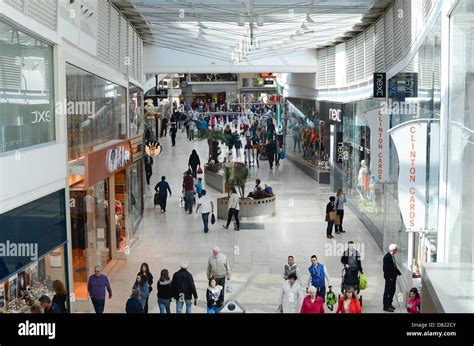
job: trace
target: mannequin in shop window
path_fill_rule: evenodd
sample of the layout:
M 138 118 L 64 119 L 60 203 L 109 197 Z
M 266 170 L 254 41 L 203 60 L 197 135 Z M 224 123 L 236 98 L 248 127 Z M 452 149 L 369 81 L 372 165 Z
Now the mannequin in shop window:
M 369 190 L 370 177 L 369 168 L 368 168 L 365 160 L 362 160 L 358 175 L 358 190 L 361 200 L 365 200 L 368 196 Z
M 311 133 L 311 144 L 310 149 L 311 147 L 311 152 L 312 152 L 316 153 L 317 151 L 316 149 L 318 137 L 317 134 L 316 129 L 313 129 Z M 312 157 L 313 156 L 309 157 L 312 158 Z
M 115 199 L 115 217 L 116 223 L 117 243 L 117 248 L 120 248 L 119 249 L 123 248 L 125 239 L 124 240 L 125 235 L 123 229 L 121 225 L 121 222 L 123 218 L 123 208 L 121 203 L 119 200 Z

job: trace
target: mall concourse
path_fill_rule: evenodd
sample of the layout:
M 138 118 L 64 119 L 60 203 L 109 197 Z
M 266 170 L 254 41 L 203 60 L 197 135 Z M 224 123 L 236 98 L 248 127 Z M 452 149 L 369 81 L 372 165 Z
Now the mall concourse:
M 32 1 L 0 0 L 0 312 L 23 313 L 51 311 L 123 313 L 132 308 L 147 312 L 227 312 L 230 302 L 249 313 L 305 312 L 420 313 L 474 312 L 473 202 L 473 116 L 474 2 L 470 0 L 372 0 L 339 2 L 231 1 L 154 1 L 119 0 L 103 1 Z M 192 287 L 190 292 L 180 292 L 180 286 Z M 294 293 L 297 301 L 287 301 Z

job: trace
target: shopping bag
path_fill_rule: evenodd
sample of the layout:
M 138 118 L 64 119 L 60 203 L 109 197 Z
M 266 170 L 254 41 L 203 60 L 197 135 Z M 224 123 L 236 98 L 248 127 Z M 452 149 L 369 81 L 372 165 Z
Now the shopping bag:
M 198 167 L 197 172 L 197 174 L 203 174 L 203 171 L 201 167 Z
M 284 151 L 281 151 L 279 154 L 279 158 L 280 160 L 284 160 L 286 156 Z
M 211 218 L 211 224 L 215 224 L 216 220 L 214 213 L 212 213 Z
M 233 288 L 231 284 L 230 280 L 227 280 L 226 285 L 226 291 L 227 293 L 231 293 L 233 292 Z
M 359 280 L 359 288 L 362 290 L 366 289 L 368 287 L 368 283 L 366 278 L 364 274 L 361 274 Z
M 340 225 L 341 224 L 340 220 L 340 216 L 338 215 L 336 215 L 336 219 L 334 221 L 335 226 L 336 225 Z
M 338 216 L 337 217 L 337 212 L 335 211 L 333 211 L 329 213 L 329 220 L 335 222 L 333 221 L 337 221 L 336 220 Z

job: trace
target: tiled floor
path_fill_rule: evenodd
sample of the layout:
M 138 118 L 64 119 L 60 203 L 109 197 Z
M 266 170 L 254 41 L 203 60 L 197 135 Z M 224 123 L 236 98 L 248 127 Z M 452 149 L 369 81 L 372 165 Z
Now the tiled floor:
M 325 207 L 331 192 L 328 187 L 320 185 L 286 160 L 282 160 L 280 166 L 270 170 L 267 162 L 261 162 L 260 168 L 252 168 L 248 186 L 252 189 L 255 177 L 272 186 L 277 198 L 277 212 L 275 217 L 264 217 L 240 221 L 264 223 L 264 229 L 234 231 L 222 229 L 222 221 L 217 221 L 208 234 L 204 234 L 200 215 L 187 215 L 178 205 L 181 192 L 182 174 L 186 169 L 189 155 L 193 148 L 197 150 L 203 162 L 207 159 L 207 142 L 188 142 L 182 133 L 178 133 L 177 146 L 172 148 L 170 138 L 162 139 L 163 153 L 155 162 L 152 182 L 146 194 L 146 209 L 140 228 L 140 240 L 133 246 L 128 261 L 119 261 L 109 275 L 114 293 L 113 297 L 106 305 L 106 312 L 123 312 L 141 262 L 148 262 L 156 281 L 162 268 L 166 268 L 172 273 L 178 270 L 180 261 L 187 260 L 196 283 L 199 298 L 197 307 L 193 307 L 193 312 L 201 313 L 206 311 L 205 293 L 207 285 L 206 264 L 214 246 L 218 245 L 231 263 L 233 293 L 226 293 L 226 299 L 235 299 L 249 312 L 276 313 L 282 281 L 281 274 L 288 255 L 293 255 L 306 281 L 311 255 L 315 254 L 328 268 L 334 288 L 339 292 L 341 280 L 340 252 L 350 239 L 361 246 L 364 270 L 370 286 L 363 292 L 363 312 L 381 312 L 384 282 L 381 267 L 383 255 L 364 226 L 350 211 L 346 210 L 344 222 L 346 233 L 332 241 L 326 240 L 324 216 Z M 168 199 L 167 214 L 153 210 L 152 189 L 162 175 L 166 176 L 174 195 Z M 156 283 L 150 298 L 150 313 L 158 312 L 156 300 Z M 213 199 L 221 195 L 216 191 L 207 187 L 208 193 Z M 398 313 L 400 308 L 394 298 Z M 171 308 L 175 312 L 175 303 Z

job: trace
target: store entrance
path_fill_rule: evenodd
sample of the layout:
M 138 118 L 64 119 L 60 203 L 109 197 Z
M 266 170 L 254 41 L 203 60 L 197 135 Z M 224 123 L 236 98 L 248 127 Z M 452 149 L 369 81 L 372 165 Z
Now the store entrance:
M 77 299 L 87 299 L 87 283 L 88 277 L 96 265 L 100 265 L 104 269 L 111 259 L 111 241 L 109 223 L 109 197 L 108 178 L 86 189 L 82 181 L 70 187 L 71 232 L 74 292 Z

